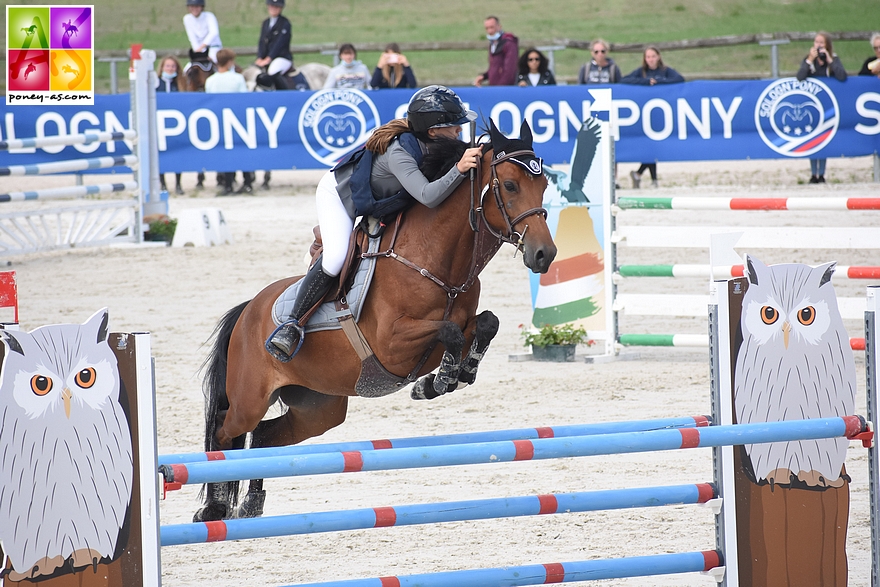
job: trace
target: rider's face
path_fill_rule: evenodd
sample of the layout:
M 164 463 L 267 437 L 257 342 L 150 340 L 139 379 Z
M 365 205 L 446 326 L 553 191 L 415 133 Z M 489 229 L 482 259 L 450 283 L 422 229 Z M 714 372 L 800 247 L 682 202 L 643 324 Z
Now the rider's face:
M 282 7 L 275 5 L 268 5 L 267 7 L 268 13 L 271 18 L 277 18 L 282 12 Z
M 428 129 L 428 135 L 432 138 L 436 138 L 440 137 L 445 138 L 454 139 L 458 138 L 462 130 L 462 126 L 454 126 L 450 127 L 437 127 Z
M 199 5 L 190 5 L 189 7 L 188 5 L 188 10 L 193 16 L 198 17 L 201 13 L 202 12 L 204 7 Z

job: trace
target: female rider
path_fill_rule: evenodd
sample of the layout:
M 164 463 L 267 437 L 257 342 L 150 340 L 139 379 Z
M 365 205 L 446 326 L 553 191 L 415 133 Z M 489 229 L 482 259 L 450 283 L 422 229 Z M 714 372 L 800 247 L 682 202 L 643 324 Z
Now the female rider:
M 366 149 L 373 153 L 370 182 L 375 199 L 380 200 L 404 190 L 420 203 L 431 208 L 438 206 L 452 193 L 471 169 L 475 168 L 482 152 L 479 147 L 466 149 L 460 160 L 444 175 L 435 181 L 429 181 L 420 170 L 415 159 L 400 143 L 400 134 L 411 133 L 418 141 L 418 146 L 424 155 L 432 142 L 440 138 L 457 139 L 461 131 L 461 125 L 476 119 L 476 113 L 467 109 L 455 92 L 443 86 L 433 85 L 417 91 L 409 102 L 406 119 L 394 120 L 376 129 L 366 143 Z M 295 355 L 305 333 L 299 319 L 327 292 L 342 269 L 356 213 L 351 184 L 353 165 L 341 165 L 324 175 L 320 181 L 316 193 L 318 218 L 323 242 L 323 254 L 304 276 L 288 321 L 273 333 L 266 345 L 272 345 L 286 357 Z

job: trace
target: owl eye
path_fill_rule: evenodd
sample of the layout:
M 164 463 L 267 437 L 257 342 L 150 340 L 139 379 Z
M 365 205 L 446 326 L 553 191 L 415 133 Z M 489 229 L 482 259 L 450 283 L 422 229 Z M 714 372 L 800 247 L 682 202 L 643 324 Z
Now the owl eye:
M 34 375 L 30 382 L 32 391 L 39 396 L 44 396 L 52 389 L 53 383 L 51 379 L 41 375 Z
M 815 308 L 811 306 L 808 306 L 798 311 L 797 316 L 798 320 L 802 325 L 809 326 L 815 320 L 816 314 Z
M 89 367 L 82 370 L 75 376 L 75 381 L 78 386 L 84 389 L 88 389 L 94 385 L 96 378 L 95 368 Z
M 768 325 L 772 324 L 776 322 L 779 316 L 779 314 L 776 309 L 770 306 L 763 306 L 761 309 L 761 317 L 763 322 Z

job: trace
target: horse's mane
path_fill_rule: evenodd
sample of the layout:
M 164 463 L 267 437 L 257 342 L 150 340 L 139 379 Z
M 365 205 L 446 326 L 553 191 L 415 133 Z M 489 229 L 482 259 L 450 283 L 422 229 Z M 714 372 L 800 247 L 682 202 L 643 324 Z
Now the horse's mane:
M 422 172 L 429 181 L 435 181 L 447 173 L 461 158 L 468 145 L 457 139 L 445 138 L 438 138 L 428 143 L 428 152 L 424 157 L 420 168 Z

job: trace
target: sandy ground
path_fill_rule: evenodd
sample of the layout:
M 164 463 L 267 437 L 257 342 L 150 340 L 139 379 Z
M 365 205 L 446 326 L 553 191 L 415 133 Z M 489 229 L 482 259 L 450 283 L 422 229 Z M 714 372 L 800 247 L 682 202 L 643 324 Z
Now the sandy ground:
M 159 453 L 192 451 L 201 448 L 203 423 L 200 366 L 207 352 L 206 342 L 221 314 L 280 277 L 300 272 L 316 218 L 312 191 L 320 172 L 277 172 L 270 192 L 214 199 L 212 190 L 193 193 L 194 173 L 183 176 L 187 196 L 171 198 L 171 216 L 189 207 L 221 207 L 236 244 L 210 248 L 109 248 L 41 253 L 10 260 L 18 275 L 22 326 L 27 329 L 56 322 L 81 322 L 101 307 L 109 307 L 113 331 L 151 331 L 156 370 Z M 168 548 L 162 550 L 163 583 L 170 586 L 282 585 L 324 580 L 713 549 L 715 541 L 711 511 L 693 505 L 382 529 Z M 509 362 L 508 355 L 523 351 L 518 326 L 531 316 L 526 270 L 506 246 L 484 271 L 481 306 L 498 314 L 502 327 L 481 367 L 477 385 L 430 402 L 413 402 L 405 391 L 382 399 L 352 399 L 347 421 L 319 441 L 358 440 L 469 431 L 706 414 L 710 411 L 706 350 L 668 349 L 640 350 L 638 360 L 593 365 Z M 688 451 L 275 480 L 267 481 L 266 515 L 442 501 L 712 481 L 710 451 L 699 449 Z M 807 162 L 769 161 L 660 165 L 661 188 L 641 191 L 647 195 L 698 194 L 772 196 L 879 196 L 880 188 L 871 182 L 871 159 L 828 160 L 829 185 L 805 186 Z M 851 585 L 869 585 L 870 563 L 866 451 L 853 444 L 846 466 L 853 478 L 848 548 Z M 876 227 L 880 213 L 757 213 L 751 213 L 748 223 Z M 766 262 L 839 260 L 844 265 L 878 264 L 877 251 L 756 251 Z M 631 319 L 622 317 L 622 330 L 706 333 L 705 320 Z M 197 487 L 186 487 L 161 503 L 162 524 L 188 522 L 197 506 Z M 654 252 L 621 249 L 621 262 L 706 262 L 705 252 L 674 250 Z M 604 585 L 712 586 L 712 579 L 696 574 L 608 581 Z M 636 291 L 706 293 L 704 281 L 651 280 L 651 285 L 626 284 Z M 681 213 L 660 217 L 632 216 L 634 223 L 729 222 L 712 213 Z M 857 352 L 859 413 L 865 412 L 864 356 Z M 865 282 L 835 281 L 839 295 L 863 295 Z M 630 193 L 628 175 L 634 165 L 620 164 L 621 187 Z M 67 186 L 72 178 L 47 179 Z M 858 333 L 859 323 L 847 323 L 852 333 Z M 4 192 L 18 186 L 4 180 Z

